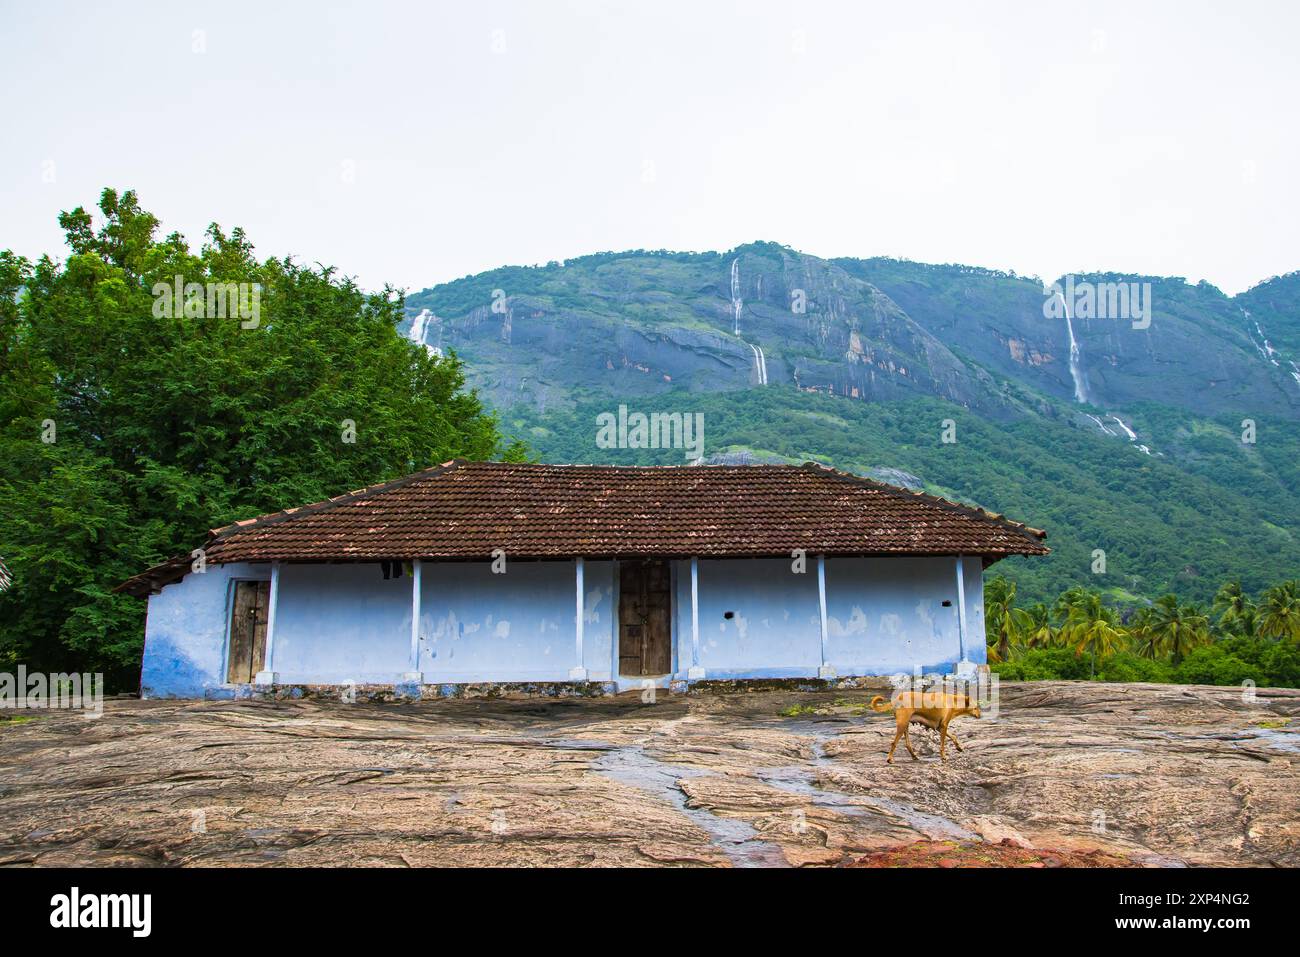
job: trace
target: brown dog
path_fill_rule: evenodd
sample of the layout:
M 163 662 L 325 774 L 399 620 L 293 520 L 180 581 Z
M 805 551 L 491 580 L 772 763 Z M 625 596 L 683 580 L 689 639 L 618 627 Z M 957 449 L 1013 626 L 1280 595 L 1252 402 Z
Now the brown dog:
M 908 691 L 896 694 L 889 705 L 885 705 L 883 696 L 875 696 L 870 703 L 872 710 L 881 713 L 893 710 L 896 718 L 896 733 L 888 753 L 887 762 L 892 764 L 893 755 L 900 737 L 914 760 L 918 760 L 910 742 L 909 724 L 913 722 L 940 732 L 940 758 L 945 761 L 945 741 L 951 739 L 958 751 L 963 749 L 948 729 L 950 722 L 957 717 L 967 714 L 979 719 L 980 710 L 977 704 L 973 704 L 969 695 L 946 694 L 937 692 Z

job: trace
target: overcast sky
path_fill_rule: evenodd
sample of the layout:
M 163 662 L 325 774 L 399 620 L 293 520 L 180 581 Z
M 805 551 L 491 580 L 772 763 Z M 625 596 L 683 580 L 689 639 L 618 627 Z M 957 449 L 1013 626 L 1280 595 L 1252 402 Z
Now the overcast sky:
M 333 264 L 372 289 L 389 282 L 412 290 L 487 268 L 627 248 L 723 249 L 761 238 L 823 256 L 888 256 L 983 265 L 1054 278 L 1068 271 L 1106 269 L 1206 279 L 1231 293 L 1300 266 L 1300 126 L 1297 122 L 1299 4 L 1293 2 L 945 3 L 630 1 L 626 2 L 291 3 L 98 4 L 0 1 L 0 82 L 6 91 L 0 169 L 0 248 L 65 255 L 56 212 L 94 203 L 103 185 L 137 189 L 144 205 L 196 244 L 208 222 L 245 226 L 260 253 Z

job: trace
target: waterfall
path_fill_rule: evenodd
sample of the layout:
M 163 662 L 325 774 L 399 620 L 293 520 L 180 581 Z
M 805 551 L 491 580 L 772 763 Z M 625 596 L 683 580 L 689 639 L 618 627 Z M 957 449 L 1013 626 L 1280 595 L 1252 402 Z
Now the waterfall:
M 1148 445 L 1136 443 L 1137 435 L 1124 421 L 1114 414 L 1107 414 L 1107 418 L 1117 423 L 1123 431 L 1129 442 L 1149 457 L 1152 453 Z M 1118 433 L 1109 428 L 1101 418 L 1090 413 L 1085 413 L 1085 416 L 1094 422 L 1104 434 L 1114 437 L 1118 437 Z
M 1069 369 L 1073 383 L 1075 401 L 1079 403 L 1085 403 L 1089 401 L 1080 362 L 1081 352 L 1073 331 L 1072 320 L 1068 305 L 1063 295 L 1059 291 L 1056 295 L 1061 302 L 1067 322 L 1067 328 L 1069 339 Z
M 1253 328 L 1260 341 L 1256 342 L 1255 335 L 1252 335 L 1249 326 L 1246 330 L 1248 339 L 1262 357 L 1276 367 L 1281 368 L 1281 364 L 1278 360 L 1279 352 L 1272 345 L 1263 331 L 1258 321 L 1254 319 L 1248 310 L 1241 309 L 1242 315 Z M 1289 375 L 1300 385 L 1300 366 L 1293 359 L 1286 359 L 1289 366 Z
M 1112 414 L 1108 417 L 1120 425 L 1120 427 L 1127 435 L 1130 441 L 1136 440 L 1136 435 L 1132 429 L 1118 417 Z
M 740 319 L 743 303 L 740 294 L 739 259 L 735 258 L 731 264 L 730 283 L 731 300 L 734 324 L 733 334 L 740 336 Z
M 731 262 L 730 277 L 730 295 L 733 318 L 733 334 L 740 338 L 740 319 L 743 306 L 739 268 L 739 257 Z M 757 385 L 764 386 L 768 384 L 765 355 L 761 347 L 751 343 L 746 343 L 751 349 L 754 360 L 754 373 Z
M 762 348 L 753 344 L 749 344 L 754 356 L 755 365 L 755 369 L 758 385 L 768 385 L 765 357 Z
M 1114 436 L 1117 434 L 1106 426 L 1102 420 L 1095 415 L 1087 413 L 1084 414 L 1090 419 L 1100 428 L 1102 432 L 1108 435 Z
M 429 345 L 425 342 L 430 321 L 436 318 L 428 309 L 424 309 L 413 320 L 407 338 L 411 341 L 424 346 L 431 355 L 442 356 L 442 351 L 439 347 Z

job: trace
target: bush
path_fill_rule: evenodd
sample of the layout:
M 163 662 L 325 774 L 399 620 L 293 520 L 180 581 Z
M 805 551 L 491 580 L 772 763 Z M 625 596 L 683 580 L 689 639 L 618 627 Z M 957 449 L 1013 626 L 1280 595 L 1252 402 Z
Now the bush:
M 990 669 L 1004 680 L 1088 680 L 1090 676 L 1090 659 L 1086 656 L 1076 656 L 1069 648 L 1031 649 L 1010 661 L 991 665 Z
M 1174 680 L 1174 668 L 1166 661 L 1143 658 L 1128 652 L 1120 652 L 1106 659 L 1098 665 L 1097 680 L 1119 682 L 1151 682 L 1168 683 Z
M 1300 687 L 1300 646 L 1293 642 L 1235 637 L 1192 650 L 1177 668 L 1165 660 L 1150 660 L 1128 652 L 1120 652 L 1096 663 L 1095 680 L 1118 682 L 1169 682 L 1231 686 L 1250 680 L 1260 687 Z M 1077 656 L 1066 648 L 1028 650 L 1008 662 L 991 665 L 991 670 L 1005 680 L 1087 680 L 1092 677 L 1089 656 Z
M 1176 670 L 1176 680 L 1186 683 L 1225 685 L 1238 685 L 1247 679 L 1262 687 L 1300 687 L 1300 647 L 1293 642 L 1257 638 L 1235 637 L 1192 651 Z
M 1260 685 L 1266 685 L 1260 666 L 1244 661 L 1215 645 L 1193 650 L 1174 671 L 1180 683 L 1218 685 L 1238 685 L 1248 679 Z

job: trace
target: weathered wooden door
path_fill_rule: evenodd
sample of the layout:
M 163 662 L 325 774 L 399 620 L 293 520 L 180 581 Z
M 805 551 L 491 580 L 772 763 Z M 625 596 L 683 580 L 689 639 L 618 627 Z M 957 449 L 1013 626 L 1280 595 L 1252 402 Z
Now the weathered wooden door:
M 663 675 L 671 671 L 671 573 L 667 561 L 624 561 L 620 566 L 619 632 L 619 673 L 623 675 Z
M 264 666 L 270 587 L 269 581 L 236 581 L 230 628 L 230 652 L 227 679 L 228 683 L 251 683 Z

